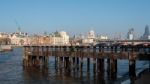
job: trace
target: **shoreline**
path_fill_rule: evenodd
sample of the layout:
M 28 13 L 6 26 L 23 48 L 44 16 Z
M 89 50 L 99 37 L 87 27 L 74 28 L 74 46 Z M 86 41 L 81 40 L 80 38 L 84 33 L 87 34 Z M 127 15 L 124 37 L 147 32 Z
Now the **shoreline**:
M 139 74 L 135 81 L 135 84 L 150 84 L 150 78 L 149 80 L 150 76 L 150 68 L 147 68 L 140 73 Z
M 146 75 L 148 75 L 149 77 L 150 78 L 150 73 L 150 69 L 148 68 L 143 69 L 145 70 L 141 70 L 141 71 L 136 73 L 136 76 L 133 84 L 150 84 L 150 81 L 150 80 L 149 78 L 149 80 L 145 79 L 147 78 L 143 79 L 142 77 Z M 128 77 L 124 77 L 126 78 L 122 81 L 121 80 L 121 84 L 132 84 L 130 80 L 130 79 L 129 75 Z M 143 83 L 145 80 L 148 81 L 149 81 L 148 83 Z M 148 74 L 148 73 L 149 73 L 149 74 Z

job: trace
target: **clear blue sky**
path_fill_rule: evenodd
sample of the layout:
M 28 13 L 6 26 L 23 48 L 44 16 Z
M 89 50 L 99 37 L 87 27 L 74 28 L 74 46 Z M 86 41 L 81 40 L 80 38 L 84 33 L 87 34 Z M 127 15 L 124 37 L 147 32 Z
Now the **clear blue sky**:
M 31 33 L 42 33 L 45 31 L 49 32 L 53 32 L 57 30 L 64 30 L 71 33 L 72 34 L 83 33 L 83 34 L 87 33 L 90 29 L 94 29 L 97 34 L 111 34 L 120 33 L 125 34 L 129 30 L 128 29 L 133 27 L 137 33 L 138 34 L 143 34 L 145 25 L 148 24 L 150 27 L 150 0 L 0 0 L 0 31 L 3 32 L 13 32 L 17 30 L 17 26 L 15 22 L 15 20 L 17 21 L 23 31 Z

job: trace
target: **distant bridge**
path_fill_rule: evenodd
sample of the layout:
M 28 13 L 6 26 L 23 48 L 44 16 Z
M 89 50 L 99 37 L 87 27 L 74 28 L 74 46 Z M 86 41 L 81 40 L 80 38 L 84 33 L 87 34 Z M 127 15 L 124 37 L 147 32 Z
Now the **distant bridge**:
M 98 45 L 100 43 L 112 44 L 116 44 L 129 45 L 127 44 L 137 45 L 141 44 L 145 45 L 150 44 L 150 40 L 100 40 L 102 41 L 98 41 Z

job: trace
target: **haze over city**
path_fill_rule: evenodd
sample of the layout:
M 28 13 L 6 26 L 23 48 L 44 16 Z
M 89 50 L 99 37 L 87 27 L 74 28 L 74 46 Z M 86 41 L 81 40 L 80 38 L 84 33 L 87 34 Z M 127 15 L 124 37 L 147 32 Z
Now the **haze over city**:
M 150 1 L 148 0 L 106 0 L 94 0 L 96 1 L 90 0 L 38 0 L 0 0 L 0 26 L 1 32 L 13 32 L 17 30 L 18 26 L 20 26 L 22 30 L 23 31 L 31 33 L 42 33 L 45 31 L 49 32 L 53 32 L 57 30 L 59 31 L 63 30 L 68 32 L 70 35 L 82 33 L 85 34 L 90 30 L 93 29 L 98 34 L 103 34 L 114 35 L 115 33 L 119 33 L 126 34 L 130 28 L 134 28 L 135 32 L 141 36 L 144 32 L 145 25 L 149 25 L 150 19 L 150 4 L 149 6 Z
M 150 0 L 0 0 L 0 84 L 150 84 L 150 28 L 149 30 L 150 22 Z

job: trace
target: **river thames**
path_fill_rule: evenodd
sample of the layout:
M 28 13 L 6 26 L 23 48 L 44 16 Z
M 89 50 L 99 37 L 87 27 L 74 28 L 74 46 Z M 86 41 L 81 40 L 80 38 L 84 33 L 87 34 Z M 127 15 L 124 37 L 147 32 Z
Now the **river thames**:
M 34 67 L 24 68 L 23 65 L 23 49 L 21 48 L 14 48 L 12 52 L 1 52 L 0 55 L 0 84 L 95 84 L 93 83 L 98 84 L 127 84 L 129 83 L 128 68 L 128 60 L 119 60 L 118 58 L 118 66 L 117 79 L 113 80 L 110 80 L 106 75 L 102 77 L 101 76 L 97 74 L 93 74 L 93 66 L 91 61 L 90 68 L 90 70 L 91 71 L 87 72 L 86 66 L 86 61 L 87 60 L 83 59 L 83 70 L 81 71 L 77 71 L 73 72 L 73 71 L 58 70 L 55 66 L 55 58 L 53 57 L 49 57 L 48 67 Z M 147 68 L 148 68 L 148 61 L 136 61 L 136 73 L 137 75 L 142 71 Z M 105 74 L 107 73 L 106 70 L 107 67 L 105 67 Z M 92 59 L 90 59 L 91 60 L 92 62 Z M 106 64 L 106 59 L 105 62 Z

